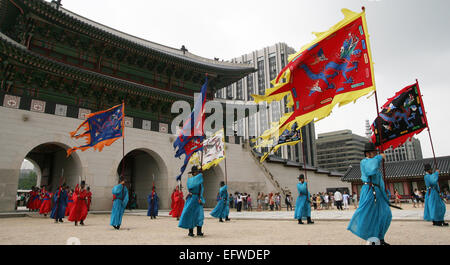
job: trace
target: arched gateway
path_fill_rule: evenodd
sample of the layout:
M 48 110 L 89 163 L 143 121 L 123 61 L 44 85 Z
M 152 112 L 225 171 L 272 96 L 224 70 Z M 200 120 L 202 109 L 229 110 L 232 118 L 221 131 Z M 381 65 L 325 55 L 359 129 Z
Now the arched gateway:
M 170 192 L 168 188 L 168 175 L 167 168 L 162 158 L 154 151 L 144 148 L 142 148 L 133 150 L 125 155 L 125 156 L 121 161 L 117 169 L 117 177 L 122 176 L 122 175 L 127 179 L 130 184 L 129 186 L 130 190 L 135 192 L 137 197 L 137 209 L 148 209 L 147 197 L 152 190 L 153 184 L 156 188 L 156 191 L 159 197 L 159 207 L 164 209 L 169 207 L 170 199 Z
M 81 162 L 77 154 L 72 155 L 67 158 L 67 153 L 66 152 L 69 147 L 64 144 L 56 142 L 47 143 L 41 144 L 35 147 L 26 155 L 24 159 L 30 159 L 38 166 L 41 173 L 41 176 L 37 184 L 38 187 L 45 186 L 51 192 L 55 191 L 60 184 L 66 184 L 73 188 L 79 182 L 82 175 L 82 169 Z

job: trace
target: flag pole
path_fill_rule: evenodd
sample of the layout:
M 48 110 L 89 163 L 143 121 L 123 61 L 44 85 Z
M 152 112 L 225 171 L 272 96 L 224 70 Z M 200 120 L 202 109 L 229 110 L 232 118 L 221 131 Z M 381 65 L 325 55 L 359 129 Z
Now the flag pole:
M 304 148 L 304 144 L 302 131 L 300 128 L 300 132 L 302 136 L 301 147 L 302 145 L 303 161 L 303 165 L 305 173 L 305 179 L 307 182 L 307 175 L 306 160 L 306 156 Z
M 377 90 L 375 89 L 374 95 L 375 95 L 376 108 L 377 112 L 377 117 L 376 119 L 377 123 L 378 133 L 380 141 L 380 153 L 384 151 L 383 146 L 382 130 L 381 129 L 380 121 L 379 116 L 380 118 L 379 111 L 379 107 L 377 94 Z M 383 178 L 385 185 L 385 192 L 389 191 L 388 190 L 388 184 L 386 176 L 385 164 L 385 160 L 383 158 L 382 163 L 383 174 Z M 376 143 L 376 138 L 375 141 Z
M 431 145 L 433 156 L 434 161 L 435 169 L 437 169 L 437 163 L 435 153 L 433 144 L 431 135 L 429 127 L 427 127 L 428 132 Z
M 437 169 L 437 163 L 435 154 L 434 147 L 432 140 L 430 129 L 428 122 L 428 121 L 426 118 L 427 129 L 429 136 L 431 146 L 433 155 L 435 169 Z M 422 96 L 420 92 L 420 89 L 417 77 L 416 80 L 416 85 L 420 96 L 422 99 Z M 426 113 L 424 108 L 423 105 L 423 98 L 421 104 L 423 108 L 423 112 L 425 113 L 425 117 L 426 117 Z
M 122 170 L 121 175 L 123 179 L 124 177 L 124 168 L 125 162 L 124 158 L 125 154 L 125 136 L 124 134 L 125 130 L 125 126 L 124 122 L 125 118 L 124 104 L 124 100 L 122 100 L 123 119 L 122 135 L 123 143 L 122 149 L 123 153 L 122 160 Z
M 224 152 L 225 158 L 224 157 L 225 172 L 225 185 L 227 185 L 227 159 L 225 154 Z M 224 148 L 225 150 L 225 146 L 226 146 L 224 142 Z
M 379 106 L 378 101 L 377 90 L 375 87 L 374 91 L 376 105 L 377 117 L 377 126 L 379 134 L 380 144 L 380 153 L 384 151 L 383 146 L 382 132 L 380 124 L 379 115 Z M 385 167 L 385 161 L 383 158 L 382 162 L 383 174 L 383 178 L 385 185 L 385 192 L 387 193 L 388 188 L 388 184 L 386 176 Z M 362 6 L 362 11 L 365 12 L 365 8 L 366 7 Z M 375 83 L 373 78 L 373 85 L 375 86 Z M 375 136 L 375 143 L 376 141 L 376 134 Z

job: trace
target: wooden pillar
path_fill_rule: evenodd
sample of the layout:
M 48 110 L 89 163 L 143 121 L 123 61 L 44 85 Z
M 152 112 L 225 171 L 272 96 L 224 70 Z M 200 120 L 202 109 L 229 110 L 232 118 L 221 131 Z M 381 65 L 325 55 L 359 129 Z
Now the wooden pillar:
M 359 192 L 358 191 L 358 185 L 356 183 L 352 183 L 352 194 L 355 193 Z
M 403 184 L 404 194 L 402 195 L 411 195 L 411 189 L 410 191 L 411 181 L 404 181 Z
M 388 184 L 388 188 L 391 194 L 392 197 L 394 194 L 394 186 L 393 182 L 389 182 Z

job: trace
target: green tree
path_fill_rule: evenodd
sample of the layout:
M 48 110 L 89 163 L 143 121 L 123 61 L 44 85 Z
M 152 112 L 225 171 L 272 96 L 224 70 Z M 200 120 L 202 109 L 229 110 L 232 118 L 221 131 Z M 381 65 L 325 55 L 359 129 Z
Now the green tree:
M 18 188 L 21 189 L 29 190 L 30 189 L 34 186 L 36 186 L 37 180 L 37 176 L 36 172 L 32 171 L 30 172 L 29 172 L 27 176 L 24 177 L 19 179 L 19 184 Z

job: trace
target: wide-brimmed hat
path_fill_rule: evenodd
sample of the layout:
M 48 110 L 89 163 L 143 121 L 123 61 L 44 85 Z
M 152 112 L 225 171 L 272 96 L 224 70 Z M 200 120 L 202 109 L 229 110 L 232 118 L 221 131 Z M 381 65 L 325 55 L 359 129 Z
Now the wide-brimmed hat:
M 197 166 L 193 165 L 195 166 L 192 166 L 190 173 L 189 171 L 188 174 L 196 173 L 200 171 Z
M 424 171 L 426 171 L 426 172 L 430 170 L 432 170 L 432 168 L 430 164 L 425 164 L 424 167 Z
M 364 153 L 373 151 L 377 151 L 377 150 L 374 143 L 370 142 L 368 142 L 367 144 L 366 142 L 364 149 Z

